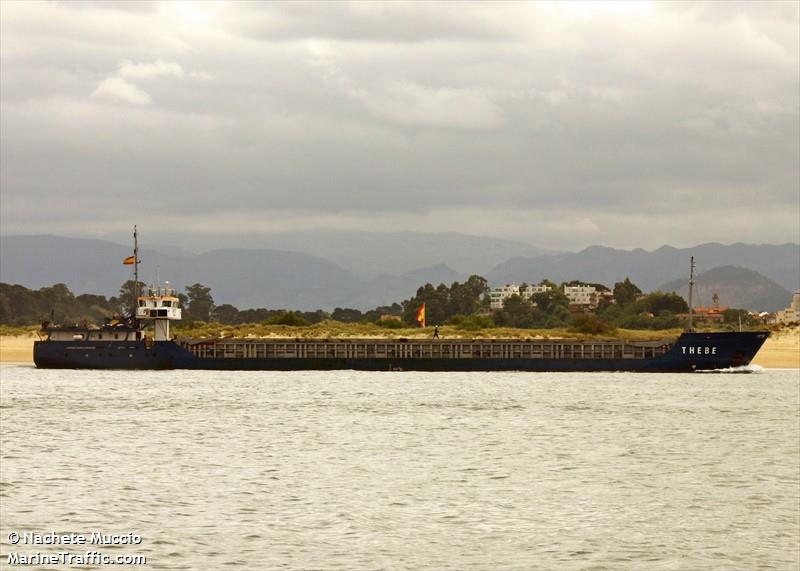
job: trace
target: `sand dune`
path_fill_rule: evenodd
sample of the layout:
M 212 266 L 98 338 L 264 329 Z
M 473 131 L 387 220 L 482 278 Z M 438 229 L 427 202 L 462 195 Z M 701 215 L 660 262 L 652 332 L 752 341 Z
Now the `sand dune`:
M 33 333 L 29 335 L 19 336 L 0 336 L 0 362 L 5 363 L 33 363 L 33 343 L 37 336 Z
M 793 330 L 789 330 L 778 333 L 773 333 L 755 357 L 752 363 L 769 368 L 800 368 L 800 328 L 794 328 Z

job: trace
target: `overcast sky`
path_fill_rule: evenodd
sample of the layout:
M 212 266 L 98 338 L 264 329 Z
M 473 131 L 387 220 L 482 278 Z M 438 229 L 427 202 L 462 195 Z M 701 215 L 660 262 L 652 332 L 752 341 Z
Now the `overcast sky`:
M 545 248 L 575 249 L 592 244 L 626 247 L 687 246 L 707 241 L 777 243 L 800 241 L 800 11 L 797 3 L 459 3 L 155 3 L 4 2 L 0 3 L 1 152 L 2 234 L 49 233 L 91 237 L 121 232 L 135 222 L 149 228 L 230 233 L 326 228 L 380 230 L 456 231 L 522 240 Z

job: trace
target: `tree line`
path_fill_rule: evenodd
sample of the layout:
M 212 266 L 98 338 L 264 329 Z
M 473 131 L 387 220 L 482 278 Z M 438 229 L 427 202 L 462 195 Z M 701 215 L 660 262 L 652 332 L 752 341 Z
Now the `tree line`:
M 120 288 L 118 295 L 109 297 L 93 294 L 74 295 L 63 282 L 36 290 L 19 285 L 0 283 L 0 324 L 22 326 L 37 324 L 46 321 L 61 323 L 101 323 L 104 319 L 113 317 L 122 318 L 130 315 L 134 298 L 144 284 L 140 283 L 138 289 L 133 280 L 127 280 Z M 343 322 L 377 321 L 384 315 L 401 316 L 403 307 L 396 303 L 390 306 L 384 306 L 365 312 L 354 309 L 338 308 L 331 313 L 321 310 L 307 312 L 278 309 L 257 308 L 240 310 L 230 304 L 216 305 L 209 287 L 197 283 L 185 287 L 185 292 L 175 293 L 181 303 L 183 322 L 216 322 L 228 325 L 255 323 L 293 325 L 302 326 L 321 322 L 327 318 Z
M 416 326 L 416 312 L 425 303 L 427 325 L 454 325 L 462 329 L 479 329 L 491 327 L 538 328 L 571 327 L 578 331 L 590 333 L 608 332 L 617 327 L 632 329 L 663 329 L 683 326 L 688 307 L 684 299 L 674 292 L 653 292 L 645 295 L 629 278 L 614 284 L 613 290 L 603 285 L 572 281 L 559 285 L 544 279 L 539 285 L 551 286 L 548 291 L 532 295 L 528 300 L 516 294 L 507 299 L 502 309 L 490 311 L 489 287 L 486 278 L 474 274 L 464 282 L 421 286 L 411 298 L 367 311 L 337 307 L 331 312 L 320 310 L 305 312 L 280 309 L 255 308 L 241 310 L 230 304 L 216 305 L 210 288 L 199 283 L 186 286 L 184 292 L 177 294 L 183 309 L 183 322 L 216 322 L 227 325 L 254 323 L 302 326 L 313 324 L 329 319 L 345 323 L 377 323 L 386 327 Z M 108 317 L 130 315 L 136 284 L 130 280 L 122 284 L 118 295 L 109 297 L 92 294 L 73 295 L 64 283 L 32 290 L 19 285 L 0 283 L 0 325 L 30 325 L 52 319 L 62 323 L 99 322 Z M 600 291 L 610 292 L 591 314 L 575 311 L 563 291 L 563 285 L 593 285 Z M 725 322 L 736 323 L 741 316 L 749 323 L 748 313 L 744 310 L 727 310 Z

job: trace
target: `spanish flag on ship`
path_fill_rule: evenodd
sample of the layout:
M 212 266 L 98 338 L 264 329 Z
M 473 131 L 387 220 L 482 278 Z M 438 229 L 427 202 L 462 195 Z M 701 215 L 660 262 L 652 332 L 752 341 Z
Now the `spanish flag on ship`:
M 133 265 L 135 262 L 135 257 L 133 256 L 129 256 L 122 261 L 123 265 Z
M 425 303 L 423 303 L 418 309 L 415 317 L 417 322 L 419 323 L 420 327 L 425 328 Z

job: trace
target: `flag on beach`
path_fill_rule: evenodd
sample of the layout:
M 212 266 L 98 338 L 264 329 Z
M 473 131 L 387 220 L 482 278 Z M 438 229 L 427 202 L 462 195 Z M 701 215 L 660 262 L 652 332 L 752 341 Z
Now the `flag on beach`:
M 425 327 L 425 303 L 423 303 L 418 309 L 416 313 L 416 321 L 419 323 L 420 327 Z
M 133 265 L 135 261 L 135 260 L 134 256 L 129 256 L 122 261 L 123 265 Z

